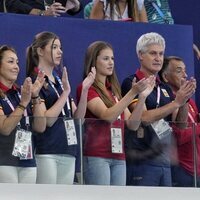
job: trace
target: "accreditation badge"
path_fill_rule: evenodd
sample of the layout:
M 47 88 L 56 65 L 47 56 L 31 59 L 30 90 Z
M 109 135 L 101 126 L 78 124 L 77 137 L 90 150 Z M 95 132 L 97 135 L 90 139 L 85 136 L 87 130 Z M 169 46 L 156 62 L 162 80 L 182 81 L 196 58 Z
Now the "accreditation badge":
M 64 122 L 66 132 L 67 140 L 68 145 L 77 145 L 77 139 L 75 126 L 74 121 L 73 119 L 65 119 Z
M 169 123 L 164 120 L 164 119 L 160 119 L 162 120 L 159 120 L 151 124 L 152 127 L 160 140 L 168 136 L 172 133 L 172 129 L 169 124 Z
M 144 138 L 144 128 L 140 126 L 137 131 L 137 138 Z
M 32 136 L 32 132 L 22 129 L 17 129 L 15 136 L 15 141 L 13 149 L 12 155 L 24 160 L 31 159 L 33 158 L 32 147 L 32 142 L 31 140 Z
M 123 153 L 122 142 L 122 132 L 121 128 L 111 128 L 111 141 L 112 153 Z

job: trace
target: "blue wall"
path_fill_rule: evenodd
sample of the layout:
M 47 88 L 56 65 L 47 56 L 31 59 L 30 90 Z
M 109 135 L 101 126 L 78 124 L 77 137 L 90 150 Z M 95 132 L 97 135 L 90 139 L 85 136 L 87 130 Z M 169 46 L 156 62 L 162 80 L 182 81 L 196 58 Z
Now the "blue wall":
M 136 55 L 135 47 L 137 39 L 139 38 L 141 34 L 152 31 L 160 33 L 166 40 L 166 55 L 175 55 L 183 57 L 188 67 L 189 65 L 189 76 L 193 75 L 194 71 L 192 46 L 193 36 L 192 26 L 176 25 L 159 25 L 155 24 L 124 22 L 102 21 L 88 20 L 68 18 L 62 18 L 31 16 L 8 14 L 0 14 L 0 44 L 8 44 L 13 46 L 17 49 L 21 69 L 19 81 L 21 83 L 25 75 L 25 57 L 26 47 L 32 42 L 34 35 L 41 31 L 52 31 L 59 35 L 62 41 L 64 56 L 64 63 L 68 68 L 72 89 L 73 96 L 75 93 L 76 87 L 81 80 L 82 80 L 83 62 L 85 51 L 88 45 L 95 40 L 104 40 L 110 42 L 113 46 L 115 50 L 115 56 L 117 73 L 120 81 L 121 81 L 128 75 L 134 73 L 139 64 Z
M 169 0 L 170 5 L 172 12 L 173 18 L 174 16 L 175 22 L 176 24 L 191 25 L 192 25 L 193 29 L 193 39 L 194 43 L 198 45 L 199 49 L 200 47 L 200 0 L 188 0 L 190 1 L 184 0 Z M 200 101 L 198 101 L 200 92 L 200 60 L 197 60 L 196 55 L 194 55 L 194 71 L 195 77 L 197 80 L 197 85 L 196 96 L 195 94 L 197 104 L 200 110 Z M 187 65 L 187 69 L 191 67 Z

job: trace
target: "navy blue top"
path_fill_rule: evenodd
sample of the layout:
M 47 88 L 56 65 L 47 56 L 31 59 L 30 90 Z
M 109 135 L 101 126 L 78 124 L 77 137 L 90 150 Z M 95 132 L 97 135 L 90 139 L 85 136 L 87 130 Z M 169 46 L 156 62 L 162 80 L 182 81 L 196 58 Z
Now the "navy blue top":
M 36 165 L 35 159 L 34 156 L 34 137 L 32 134 L 32 143 L 33 159 L 24 160 L 20 160 L 20 158 L 18 157 L 13 156 L 12 153 L 14 145 L 16 129 L 14 129 L 9 136 L 5 136 L 0 133 L 0 166 L 10 166 L 29 167 L 35 167 Z M 8 88 L 1 83 L 0 84 L 0 88 L 6 95 L 12 104 L 14 108 L 16 108 L 20 101 L 18 94 L 19 90 L 14 87 L 11 89 Z M 3 110 L 5 115 L 9 115 L 13 112 L 6 100 L 2 97 L 0 97 L 0 106 L 2 110 Z M 21 128 L 26 130 L 27 128 L 25 125 L 25 118 L 23 117 L 20 122 L 21 126 Z M 30 106 L 27 107 L 27 112 L 29 116 L 32 116 L 32 114 Z M 30 122 L 32 118 L 29 118 Z M 30 128 L 29 126 L 30 130 L 31 130 L 31 127 Z
M 139 151 L 141 151 L 152 150 L 152 151 L 159 146 L 159 147 L 163 147 L 162 151 L 158 152 L 150 158 L 145 158 L 140 160 L 136 160 L 135 162 L 140 163 L 145 163 L 162 166 L 165 165 L 169 166 L 170 164 L 169 154 L 169 150 L 171 139 L 170 135 L 164 138 L 165 139 L 160 140 L 150 125 L 146 126 L 142 125 L 142 126 L 144 130 L 144 137 L 140 138 L 138 137 L 136 132 L 134 133 L 131 131 L 126 131 L 125 138 L 125 147 L 127 152 L 130 149 L 135 149 Z M 158 79 L 156 81 L 156 86 L 150 94 L 146 99 L 145 103 L 147 108 L 147 110 L 155 109 L 157 107 L 157 87 L 159 84 L 160 90 L 160 103 L 158 106 L 161 107 L 169 103 L 173 100 L 173 95 L 171 90 L 168 85 L 167 85 L 163 83 Z M 125 79 L 122 84 L 122 94 L 123 96 L 131 89 L 132 85 L 132 81 L 135 76 L 137 80 L 143 79 L 144 75 L 140 70 L 137 70 L 136 74 L 130 76 Z M 165 118 L 165 120 L 170 122 L 171 120 L 171 115 L 170 115 Z M 169 95 L 164 94 L 163 90 L 164 92 L 165 90 L 168 94 Z M 126 161 L 129 162 L 129 160 Z
M 79 145 L 69 145 L 68 147 L 66 132 L 64 125 L 62 111 L 55 123 L 51 127 L 47 127 L 44 133 L 36 135 L 36 153 L 39 154 L 68 154 L 74 156 L 78 155 L 77 154 L 79 149 Z M 44 99 L 47 110 L 54 105 L 54 104 L 58 99 L 58 97 L 55 91 L 49 82 L 48 76 L 47 78 L 46 76 L 46 81 L 47 85 L 41 89 L 40 94 L 41 98 Z M 59 95 L 61 95 L 63 90 L 57 78 L 57 75 L 54 75 L 56 81 L 53 84 L 57 91 L 58 91 Z M 66 116 L 66 118 L 68 118 L 72 115 L 71 111 L 67 108 L 67 104 L 65 104 L 64 108 Z M 74 119 L 75 123 L 77 136 L 77 141 L 79 144 L 78 124 Z M 71 105 L 71 98 L 69 98 L 70 102 L 70 107 Z

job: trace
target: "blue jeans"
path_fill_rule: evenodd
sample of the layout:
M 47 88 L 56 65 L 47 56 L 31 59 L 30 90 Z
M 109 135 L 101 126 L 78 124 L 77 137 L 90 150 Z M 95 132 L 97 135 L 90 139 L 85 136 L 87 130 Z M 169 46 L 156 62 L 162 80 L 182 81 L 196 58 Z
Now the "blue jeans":
M 125 160 L 109 159 L 97 157 L 84 157 L 84 166 L 83 164 L 84 170 L 83 169 L 84 173 L 85 184 L 98 185 L 118 185 L 122 186 L 126 184 L 126 165 Z
M 179 166 L 173 166 L 172 169 L 172 178 L 173 186 L 178 187 L 194 187 L 194 176 L 193 176 L 186 171 L 183 167 Z M 197 177 L 197 187 L 200 187 L 200 177 Z
M 172 186 L 171 175 L 171 171 L 170 167 L 159 166 L 155 166 L 146 164 L 138 164 L 140 165 L 135 164 L 129 165 L 127 163 L 127 185 L 144 186 Z

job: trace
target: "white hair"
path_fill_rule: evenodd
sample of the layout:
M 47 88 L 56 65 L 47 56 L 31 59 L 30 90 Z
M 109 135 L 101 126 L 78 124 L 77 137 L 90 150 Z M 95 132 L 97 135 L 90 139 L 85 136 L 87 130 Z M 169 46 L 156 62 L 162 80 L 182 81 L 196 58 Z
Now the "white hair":
M 148 46 L 151 45 L 155 44 L 158 45 L 162 46 L 164 49 L 165 51 L 165 39 L 159 34 L 154 32 L 150 32 L 150 33 L 143 34 L 137 41 L 136 48 L 137 56 L 138 54 L 138 57 L 140 52 L 144 52 L 147 51 Z

